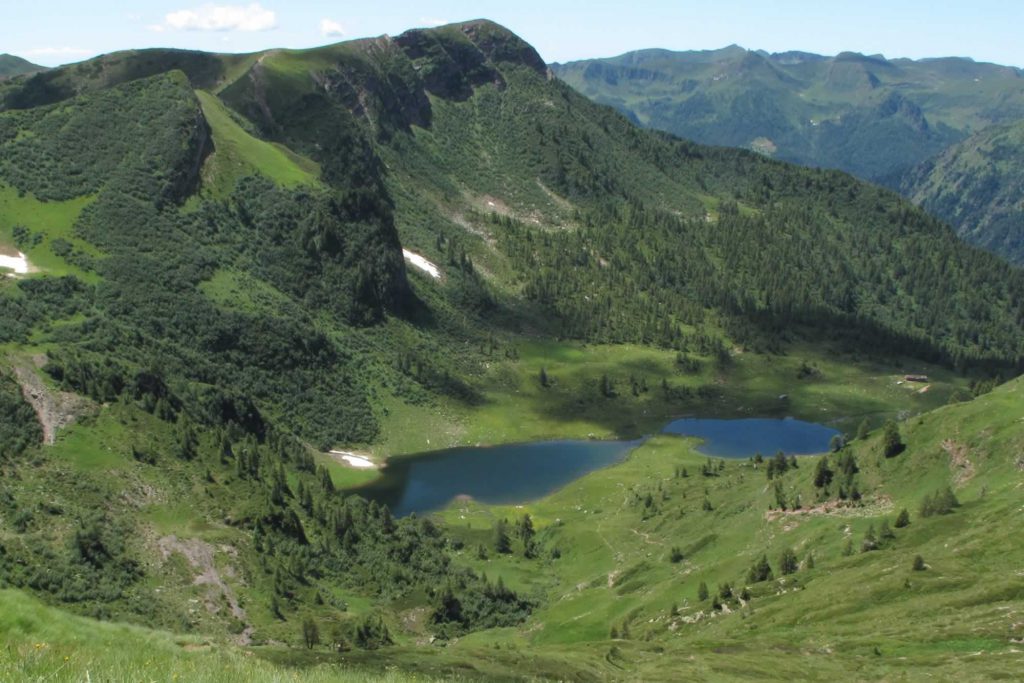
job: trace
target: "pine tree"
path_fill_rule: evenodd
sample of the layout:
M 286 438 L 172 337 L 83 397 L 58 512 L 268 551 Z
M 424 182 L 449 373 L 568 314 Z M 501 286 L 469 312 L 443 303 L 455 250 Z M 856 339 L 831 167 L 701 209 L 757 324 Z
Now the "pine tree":
M 540 385 L 545 388 L 549 387 L 550 383 L 549 378 L 544 367 L 541 367 L 539 374 Z
M 883 434 L 883 453 L 886 458 L 891 458 L 901 453 L 906 448 L 902 441 L 898 427 L 894 421 L 890 420 L 885 423 Z
M 782 483 L 780 480 L 776 480 L 774 484 L 774 493 L 776 504 L 780 510 L 787 510 L 787 501 Z
M 707 586 L 705 582 L 701 581 L 698 588 L 698 592 L 697 597 L 700 602 L 707 600 L 709 594 Z
M 834 474 L 830 468 L 827 456 L 822 456 L 817 465 L 814 477 L 814 486 L 817 488 L 826 488 L 832 481 Z
M 874 524 L 871 524 L 866 532 L 861 546 L 862 552 L 867 552 L 875 550 L 878 548 L 878 544 Z
M 497 522 L 495 527 L 493 544 L 495 551 L 502 554 L 506 554 L 511 552 L 511 543 L 507 529 L 507 525 L 506 520 L 502 519 Z
M 520 538 L 525 544 L 529 544 L 534 539 L 535 532 L 532 519 L 528 513 L 525 513 L 519 522 L 517 532 Z
M 895 522 L 895 528 L 903 528 L 907 527 L 910 523 L 910 518 L 908 510 L 904 507 L 899 514 Z
M 748 573 L 748 583 L 756 583 L 771 580 L 774 576 L 766 555 L 762 555 L 762 558 L 751 567 Z
M 786 548 L 781 554 L 779 562 L 780 574 L 787 575 L 794 573 L 798 570 L 799 562 L 795 552 L 792 548 Z
M 868 421 L 865 419 L 859 424 L 856 436 L 857 441 L 862 441 L 866 439 L 869 434 L 869 426 Z
M 301 628 L 302 630 L 302 637 L 307 649 L 312 649 L 320 643 L 320 638 L 318 626 L 312 618 L 307 618 L 303 620 Z
M 277 596 L 276 590 L 275 593 L 271 595 L 270 611 L 277 619 L 282 620 L 284 619 Z
M 915 571 L 924 571 L 926 568 L 926 563 L 921 555 L 916 555 L 913 561 L 912 568 Z

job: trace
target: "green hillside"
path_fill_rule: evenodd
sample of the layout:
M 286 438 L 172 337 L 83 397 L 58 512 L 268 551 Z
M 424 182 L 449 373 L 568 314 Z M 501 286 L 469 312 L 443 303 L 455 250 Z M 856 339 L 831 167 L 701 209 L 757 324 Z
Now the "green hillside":
M 1024 122 L 1011 125 L 987 128 L 915 168 L 904 177 L 900 189 L 907 196 L 933 214 L 949 222 L 965 240 L 1006 256 L 1012 263 L 1024 263 L 1024 215 L 1020 201 L 1023 182 L 1020 175 L 1021 148 L 1024 143 Z
M 17 56 L 8 54 L 0 54 L 0 80 L 26 74 L 30 74 L 46 70 L 46 67 L 39 66 Z
M 128 51 L 0 83 L 0 254 L 27 266 L 0 279 L 0 583 L 12 605 L 0 618 L 0 676 L 46 680 L 235 677 L 259 680 L 544 679 L 812 678 L 917 676 L 926 666 L 946 677 L 993 678 L 1014 672 L 1020 590 L 1010 532 L 1020 468 L 1019 380 L 991 389 L 1024 369 L 1024 274 L 991 255 L 964 245 L 949 228 L 894 194 L 841 173 L 788 165 L 748 151 L 707 147 L 643 129 L 552 78 L 534 49 L 496 23 L 475 21 L 313 49 L 230 56 L 173 50 Z M 832 424 L 852 440 L 830 457 L 832 481 L 816 486 L 818 460 L 763 462 L 708 463 L 690 441 L 661 436 L 648 440 L 622 464 L 591 474 L 539 502 L 507 508 L 459 502 L 437 515 L 396 519 L 386 507 L 346 492 L 375 473 L 346 466 L 330 449 L 354 449 L 372 461 L 449 446 L 565 438 L 637 438 L 680 415 L 793 417 Z M 882 425 L 897 419 L 906 450 L 882 457 Z M 816 564 L 783 576 L 777 559 L 789 545 Z M 873 522 L 879 550 L 845 553 L 847 538 L 859 544 Z M 774 568 L 772 580 L 744 581 L 762 553 Z M 882 535 L 904 506 L 912 524 Z M 700 581 L 728 596 L 696 600 Z M 496 544 L 504 516 L 516 533 Z M 905 374 L 927 374 L 926 386 L 902 381 Z

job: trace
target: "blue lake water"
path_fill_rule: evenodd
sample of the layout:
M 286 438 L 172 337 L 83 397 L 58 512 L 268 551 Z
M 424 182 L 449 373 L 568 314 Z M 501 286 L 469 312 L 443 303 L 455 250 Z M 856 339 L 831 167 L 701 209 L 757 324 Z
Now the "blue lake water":
M 387 505 L 396 517 L 442 509 L 457 497 L 466 496 L 487 504 L 516 504 L 543 497 L 588 473 L 620 462 L 643 441 L 579 441 L 563 440 L 484 447 L 462 447 L 390 459 L 377 480 L 354 491 Z M 697 450 L 711 456 L 736 458 L 753 456 L 757 451 L 768 457 L 780 450 L 790 455 L 825 452 L 837 431 L 821 425 L 792 419 L 715 419 L 685 418 L 668 423 L 662 432 L 699 437 L 705 440 Z
M 827 452 L 831 439 L 840 432 L 824 425 L 797 420 L 792 418 L 780 419 L 759 418 L 733 419 L 684 418 L 672 422 L 665 426 L 662 432 L 704 438 L 697 451 L 716 457 L 743 458 L 759 453 L 770 456 L 781 450 L 788 455 L 803 455 Z
M 513 504 L 544 497 L 589 472 L 620 462 L 640 441 L 572 441 L 566 440 L 483 447 L 461 447 L 412 456 L 390 459 L 378 479 L 356 490 L 360 494 L 386 504 L 395 516 L 404 516 L 412 512 L 421 513 L 440 509 L 459 496 L 467 496 L 481 502 L 492 504 Z

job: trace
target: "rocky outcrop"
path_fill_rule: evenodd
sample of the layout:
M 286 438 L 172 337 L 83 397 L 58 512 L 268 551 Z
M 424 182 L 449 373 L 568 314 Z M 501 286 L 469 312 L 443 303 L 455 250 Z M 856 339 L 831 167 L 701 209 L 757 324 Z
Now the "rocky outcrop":
M 53 444 L 59 431 L 70 425 L 79 417 L 93 411 L 95 407 L 91 401 L 76 394 L 53 390 L 46 386 L 38 374 L 32 364 L 20 359 L 12 359 L 12 367 L 25 399 L 35 411 L 43 432 L 43 440 L 45 444 Z M 33 360 L 35 367 L 45 362 L 45 356 L 37 356 Z

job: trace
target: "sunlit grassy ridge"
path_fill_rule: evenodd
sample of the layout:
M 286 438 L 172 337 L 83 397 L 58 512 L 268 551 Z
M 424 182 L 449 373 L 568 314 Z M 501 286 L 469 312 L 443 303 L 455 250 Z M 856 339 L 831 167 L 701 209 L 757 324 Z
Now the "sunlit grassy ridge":
M 319 169 L 316 163 L 295 154 L 286 148 L 259 139 L 248 132 L 233 118 L 231 113 L 215 96 L 203 91 L 197 91 L 196 94 L 202 104 L 204 115 L 212 130 L 214 151 L 208 160 L 204 173 L 209 180 L 208 187 L 215 194 L 228 195 L 239 178 L 261 173 L 284 188 L 300 185 L 318 186 Z

